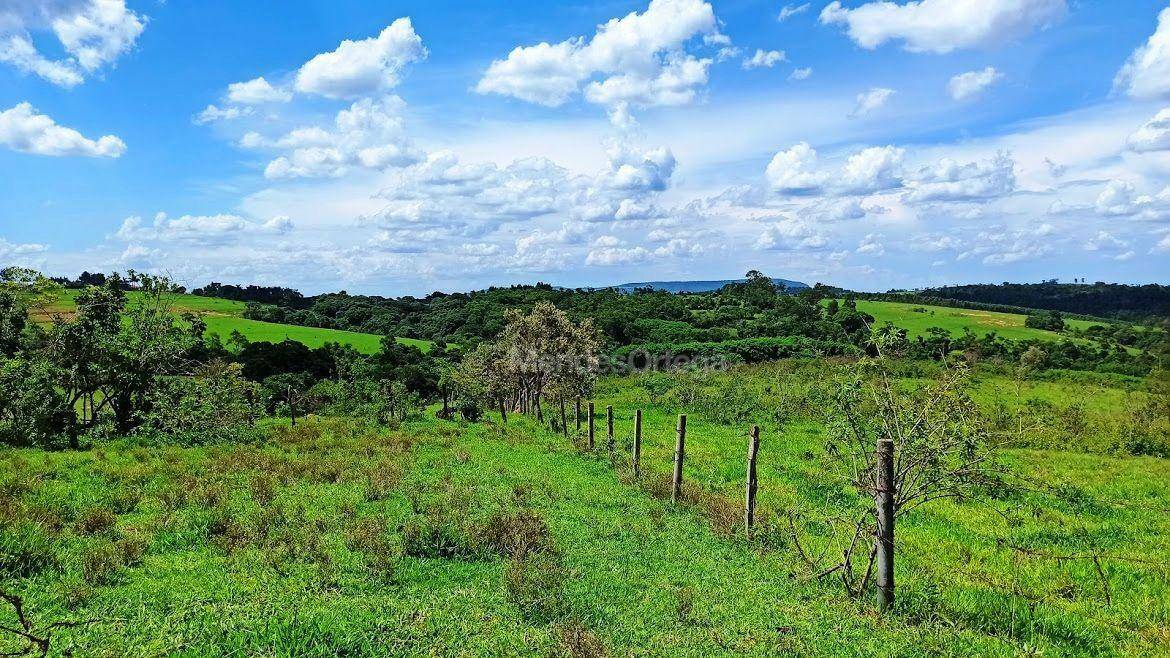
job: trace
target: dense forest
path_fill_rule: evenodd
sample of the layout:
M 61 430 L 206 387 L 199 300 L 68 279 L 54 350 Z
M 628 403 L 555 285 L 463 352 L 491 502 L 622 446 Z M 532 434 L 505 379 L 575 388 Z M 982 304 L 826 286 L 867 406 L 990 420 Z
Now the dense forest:
M 1092 284 L 1046 281 L 1041 283 L 975 284 L 932 288 L 916 291 L 916 295 L 926 298 L 937 298 L 1025 308 L 1056 310 L 1069 313 L 1142 321 L 1170 318 L 1170 286 L 1156 284 L 1132 285 L 1098 282 Z

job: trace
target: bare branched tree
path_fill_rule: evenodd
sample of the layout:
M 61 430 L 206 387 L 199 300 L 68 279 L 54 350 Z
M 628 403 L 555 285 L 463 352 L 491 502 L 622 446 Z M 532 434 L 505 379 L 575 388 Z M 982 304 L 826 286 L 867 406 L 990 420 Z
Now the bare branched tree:
M 968 373 L 964 365 L 945 364 L 939 376 L 923 383 L 896 379 L 879 348 L 879 357 L 862 361 L 832 392 L 827 410 L 828 442 L 826 452 L 830 471 L 845 481 L 866 501 L 872 501 L 878 488 L 875 446 L 882 440 L 892 440 L 895 447 L 893 491 L 895 520 L 925 504 L 945 498 L 962 498 L 973 494 L 994 470 L 994 450 L 977 407 L 966 392 Z M 809 558 L 810 566 L 819 569 L 818 577 L 837 572 L 850 595 L 859 596 L 867 590 L 872 580 L 877 548 L 876 521 L 872 505 L 849 521 L 840 524 L 840 561 L 827 565 Z

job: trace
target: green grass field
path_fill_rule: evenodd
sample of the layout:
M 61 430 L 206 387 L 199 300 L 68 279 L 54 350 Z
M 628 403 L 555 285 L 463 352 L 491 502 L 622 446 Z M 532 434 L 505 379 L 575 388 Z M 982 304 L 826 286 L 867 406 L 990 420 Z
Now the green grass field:
M 191 295 L 172 295 L 168 300 L 168 306 L 174 313 L 193 312 L 198 313 L 206 323 L 208 334 L 218 334 L 225 342 L 233 331 L 238 331 L 252 342 L 279 342 L 287 339 L 303 343 L 312 349 L 328 343 L 338 343 L 351 346 L 363 354 L 372 354 L 379 351 L 382 337 L 375 334 L 256 321 L 241 317 L 246 307 L 245 303 L 229 300 Z M 48 314 L 73 312 L 79 290 L 65 290 L 58 302 L 48 309 Z M 400 344 L 415 346 L 425 352 L 429 351 L 432 345 L 430 341 L 406 338 L 396 338 Z M 133 298 L 137 293 L 132 292 L 128 294 Z
M 1027 339 L 1054 340 L 1067 339 L 1058 333 L 1026 327 L 1025 323 L 1026 315 L 893 302 L 857 300 L 857 309 L 873 316 L 879 325 L 888 321 L 908 331 L 909 336 L 924 335 L 929 328 L 938 327 L 948 330 L 955 336 L 961 336 L 966 328 L 978 335 L 985 335 L 992 331 L 1005 338 L 1021 340 Z M 1065 320 L 1068 325 L 1083 329 L 1100 323 L 1082 320 Z M 925 312 L 915 311 L 924 308 Z
M 527 416 L 472 424 L 419 416 L 395 430 L 340 418 L 307 419 L 294 429 L 274 420 L 257 443 L 182 447 L 117 440 L 72 453 L 0 448 L 0 583 L 24 596 L 29 617 L 38 628 L 57 621 L 95 620 L 91 624 L 57 630 L 53 653 L 106 656 L 433 656 L 478 655 L 553 656 L 922 656 L 1164 656 L 1170 634 L 1170 461 L 1081 448 L 1071 433 L 1057 449 L 1013 448 L 1001 457 L 1028 487 L 964 501 L 937 501 L 899 523 L 899 599 L 893 614 L 879 618 L 868 600 L 850 600 L 835 579 L 814 579 L 786 538 L 784 513 L 866 506 L 846 484 L 825 477 L 822 424 L 799 410 L 808 390 L 833 374 L 817 363 L 782 363 L 734 370 L 699 382 L 708 394 L 679 396 L 686 384 L 674 375 L 654 374 L 602 380 L 596 407 L 615 406 L 617 460 L 606 457 L 604 421 L 598 423 L 598 450 L 588 454 Z M 1125 424 L 1120 397 L 1144 395 L 1123 378 L 1066 379 L 1020 384 L 983 372 L 976 387 L 983 404 L 1026 405 L 1040 397 L 1064 408 L 1090 398 L 1098 421 Z M 761 423 L 761 530 L 748 542 L 739 529 L 747 427 Z M 664 487 L 672 459 L 675 413 L 689 412 L 686 503 L 673 507 Z M 645 410 L 643 477 L 632 479 L 628 466 L 633 412 Z M 744 417 L 728 423 L 729 391 L 743 389 L 752 403 Z M 807 547 L 834 550 L 830 526 L 805 527 Z M 1073 556 L 1097 550 L 1100 565 Z M 0 635 L 0 652 L 20 648 Z

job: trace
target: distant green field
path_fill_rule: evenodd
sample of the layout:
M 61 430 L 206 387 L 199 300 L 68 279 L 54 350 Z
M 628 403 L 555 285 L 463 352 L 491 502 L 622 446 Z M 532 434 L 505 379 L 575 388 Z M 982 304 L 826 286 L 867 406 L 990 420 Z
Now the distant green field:
M 981 337 L 993 331 L 1003 338 L 1022 340 L 1028 339 L 1059 340 L 1067 337 L 1055 332 L 1025 327 L 1026 315 L 907 303 L 858 300 L 857 305 L 858 309 L 873 316 L 879 325 L 890 322 L 906 330 L 910 336 L 925 335 L 929 328 L 938 327 L 948 330 L 955 336 L 962 336 L 966 327 Z M 1082 320 L 1066 320 L 1066 324 L 1083 329 L 1100 323 Z M 914 309 L 925 309 L 924 313 Z
M 233 331 L 238 331 L 251 342 L 280 342 L 287 339 L 300 342 L 311 348 L 319 347 L 327 343 L 338 343 L 352 346 L 361 353 L 372 354 L 379 351 L 382 337 L 375 334 L 256 321 L 241 317 L 246 306 L 243 302 L 184 294 L 171 296 L 167 304 L 173 312 L 179 313 L 191 311 L 199 314 L 206 323 L 208 334 L 217 334 L 225 341 Z M 48 309 L 49 314 L 74 312 L 79 290 L 66 290 L 56 304 Z M 400 344 L 412 345 L 425 352 L 431 349 L 430 341 L 406 338 L 396 338 Z M 128 294 L 133 299 L 138 293 L 132 292 Z

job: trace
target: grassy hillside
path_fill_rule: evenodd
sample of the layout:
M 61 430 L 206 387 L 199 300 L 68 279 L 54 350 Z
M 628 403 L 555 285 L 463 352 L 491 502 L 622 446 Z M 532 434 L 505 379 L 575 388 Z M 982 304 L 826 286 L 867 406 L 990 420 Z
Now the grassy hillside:
M 113 441 L 79 453 L 0 449 L 0 519 L 6 529 L 0 561 L 38 628 L 58 620 L 96 620 L 55 632 L 54 651 L 86 655 L 224 655 L 841 656 L 1158 655 L 1164 651 L 1170 596 L 1164 570 L 1170 558 L 1170 469 L 1167 460 L 1037 447 L 1008 450 L 1003 459 L 1032 487 L 921 508 L 899 526 L 899 597 L 896 611 L 882 619 L 867 602 L 850 601 L 834 578 L 815 579 L 788 541 L 785 512 L 807 513 L 856 498 L 847 485 L 824 477 L 823 428 L 794 412 L 804 390 L 830 375 L 819 362 L 742 369 L 695 383 L 667 373 L 603 380 L 596 402 L 616 408 L 617 452 L 612 464 L 604 449 L 604 423 L 599 423 L 599 450 L 589 454 L 525 416 L 475 425 L 418 416 L 396 430 L 343 419 L 308 419 L 294 429 L 276 420 L 256 445 L 172 446 Z M 747 422 L 763 425 L 760 502 L 764 517 L 759 538 L 749 543 L 739 531 Z M 1121 379 L 1046 381 L 1042 395 L 1064 405 L 1095 396 L 1142 396 Z M 689 412 L 686 501 L 673 507 L 664 484 L 671 468 L 674 414 Z M 636 481 L 627 467 L 633 411 L 645 409 L 644 476 Z M 986 374 L 979 395 L 1025 406 L 1033 390 Z M 1126 422 L 1118 404 L 1094 404 L 1091 422 Z M 804 539 L 814 552 L 831 544 L 832 527 L 814 527 Z M 728 421 L 739 402 L 725 391 L 742 391 L 750 402 L 745 418 Z M 1099 550 L 1101 563 L 1064 557 Z
M 264 322 L 242 318 L 246 303 L 222 299 L 190 295 L 172 295 L 167 304 L 174 313 L 197 312 L 206 323 L 208 333 L 218 334 L 225 341 L 233 331 L 238 331 L 252 342 L 278 342 L 288 339 L 303 343 L 313 349 L 330 342 L 348 345 L 365 354 L 375 354 L 380 348 L 381 336 L 356 332 Z M 48 309 L 49 313 L 71 313 L 75 308 L 75 301 L 80 290 L 66 290 L 57 304 Z M 397 338 L 398 343 L 415 346 L 426 352 L 432 347 L 429 341 L 405 338 Z M 131 298 L 138 293 L 130 292 Z
M 879 325 L 887 321 L 907 330 L 910 336 L 923 335 L 930 327 L 940 327 L 946 329 L 956 336 L 962 335 L 966 327 L 978 335 L 984 335 L 992 331 L 1005 338 L 1021 340 L 1025 339 L 1058 340 L 1064 338 L 1055 332 L 1025 327 L 1026 315 L 906 303 L 858 300 L 857 305 L 858 309 L 873 316 Z M 1082 320 L 1066 320 L 1066 324 L 1084 329 L 1098 323 Z

